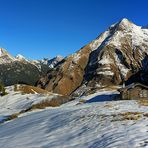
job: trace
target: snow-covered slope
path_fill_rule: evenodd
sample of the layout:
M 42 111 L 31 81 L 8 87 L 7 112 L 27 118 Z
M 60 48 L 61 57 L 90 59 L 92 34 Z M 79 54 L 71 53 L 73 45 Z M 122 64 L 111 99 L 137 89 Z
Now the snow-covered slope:
M 84 148 L 82 147 L 89 148 L 140 148 L 140 147 L 147 148 L 148 146 L 148 106 L 141 106 L 135 101 L 110 101 L 112 94 L 116 94 L 116 91 L 104 91 L 104 90 L 93 95 L 87 96 L 87 98 L 83 97 L 83 100 L 87 100 L 86 103 L 80 103 L 79 99 L 65 104 L 60 107 L 52 108 L 48 108 L 44 110 L 40 110 L 22 114 L 16 119 L 0 124 L 0 147 L 7 148 L 22 148 L 31 147 L 64 148 Z
M 34 105 L 44 102 L 48 101 L 48 102 L 52 100 L 52 99 L 56 99 L 62 97 L 61 95 L 51 93 L 47 93 L 46 91 L 42 93 L 39 93 L 34 90 L 35 87 L 33 87 L 25 85 L 19 85 L 15 86 L 10 86 L 6 87 L 6 92 L 9 94 L 2 97 L 1 95 L 0 98 L 0 123 L 2 122 L 10 116 L 14 114 L 16 114 L 29 109 Z M 15 90 L 16 89 L 15 87 L 19 88 L 24 87 L 24 89 L 29 90 L 33 93 L 25 93 L 21 91 Z M 41 89 L 40 91 L 42 91 Z

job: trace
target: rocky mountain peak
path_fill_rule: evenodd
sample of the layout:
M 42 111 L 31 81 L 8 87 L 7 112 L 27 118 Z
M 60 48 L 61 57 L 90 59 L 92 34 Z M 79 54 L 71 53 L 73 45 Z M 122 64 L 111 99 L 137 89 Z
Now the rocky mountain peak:
M 46 77 L 43 78 L 39 81 L 38 86 L 42 87 L 50 91 L 63 94 L 68 95 L 75 92 L 80 95 L 81 90 L 86 93 L 90 91 L 104 87 L 111 85 L 118 85 L 129 79 L 129 78 L 140 70 L 142 66 L 142 62 L 145 57 L 146 53 L 148 53 L 148 30 L 136 25 L 127 19 L 125 18 L 117 23 L 110 26 L 109 29 L 104 32 L 100 35 L 94 40 L 85 46 L 75 53 L 65 58 L 53 71 L 49 71 Z
M 60 55 L 57 55 L 55 58 L 59 61 L 62 61 L 60 60 L 64 59 L 64 57 Z
M 114 29 L 114 31 L 128 31 L 132 29 L 137 26 L 138 25 L 136 25 L 132 22 L 129 20 L 125 18 L 123 18 L 123 19 L 116 23 L 110 26 L 111 29 Z
M 6 63 L 10 63 L 16 60 L 15 59 L 12 55 L 10 55 L 5 49 L 1 48 L 0 48 L 0 64 Z
M 120 21 L 119 21 L 118 25 L 123 27 L 127 27 L 125 28 L 132 26 L 134 24 L 126 18 L 124 18 Z
M 3 48 L 0 48 L 0 55 L 1 57 L 4 53 L 5 52 Z
M 10 56 L 10 55 L 4 48 L 0 48 L 0 57 L 8 55 Z M 11 57 L 12 57 L 12 56 L 11 55 Z
M 20 61 L 28 61 L 23 55 L 19 54 L 18 55 L 17 54 L 15 58 Z
M 57 56 L 47 61 L 47 65 L 48 64 L 50 68 L 53 68 L 60 62 L 64 59 L 61 55 L 57 55 Z

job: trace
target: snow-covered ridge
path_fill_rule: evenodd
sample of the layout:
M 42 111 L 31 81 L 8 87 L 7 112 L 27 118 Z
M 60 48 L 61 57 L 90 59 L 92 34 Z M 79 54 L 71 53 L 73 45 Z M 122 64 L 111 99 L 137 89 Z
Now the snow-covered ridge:
M 22 55 L 20 54 L 19 53 L 16 57 L 17 60 L 22 61 L 29 61 Z
M 106 41 L 106 45 L 108 44 L 112 44 L 117 48 L 121 48 L 121 40 L 126 36 L 131 36 L 131 41 L 129 40 L 133 46 L 133 48 L 137 46 L 141 46 L 143 51 L 144 49 L 145 51 L 145 46 L 142 45 L 144 44 L 148 45 L 148 30 L 146 29 L 144 29 L 140 26 L 138 26 L 131 22 L 127 19 L 124 19 L 122 20 L 114 26 L 116 29 L 113 35 Z
M 49 101 L 54 98 L 61 95 L 50 93 L 40 93 L 36 92 L 33 88 L 31 89 L 32 93 L 24 93 L 20 91 L 16 91 L 15 89 L 15 86 L 8 86 L 7 88 L 6 86 L 6 91 L 8 94 L 8 95 L 0 97 L 0 123 L 2 119 L 10 115 L 14 114 L 19 113 L 24 110 L 29 109 L 32 105 L 37 104 L 43 101 Z M 17 85 L 16 87 L 18 88 L 21 86 Z
M 16 60 L 15 59 L 15 58 L 8 53 L 5 49 L 1 48 L 0 49 L 0 64 L 6 63 L 10 63 Z
M 6 64 L 14 62 L 17 62 L 15 61 L 20 62 L 29 63 L 35 65 L 38 69 L 42 69 L 41 68 L 40 64 L 48 65 L 50 68 L 54 68 L 52 67 L 56 66 L 56 64 L 62 60 L 63 60 L 63 57 L 59 55 L 51 59 L 47 59 L 45 58 L 41 60 L 30 60 L 25 57 L 21 54 L 19 54 L 14 57 L 8 53 L 5 49 L 1 48 L 0 49 L 0 64 Z

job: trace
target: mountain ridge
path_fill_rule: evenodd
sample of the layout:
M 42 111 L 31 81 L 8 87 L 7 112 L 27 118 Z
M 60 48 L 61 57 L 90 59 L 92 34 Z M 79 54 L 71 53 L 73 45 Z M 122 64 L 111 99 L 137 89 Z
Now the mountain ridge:
M 2 48 L 0 48 L 0 81 L 6 86 L 15 84 L 20 83 L 28 84 L 31 85 L 35 85 L 39 78 L 47 73 L 50 69 L 55 68 L 53 67 L 64 58 L 61 57 L 52 59 L 34 60 L 30 60 L 26 59 L 23 55 L 19 54 L 15 57 L 14 57 L 8 53 L 9 52 Z M 52 63 L 49 62 L 52 61 Z
M 148 30 L 136 25 L 127 19 L 125 18 L 120 21 L 112 25 L 104 32 L 100 35 L 94 40 L 79 50 L 75 53 L 65 58 L 61 64 L 57 66 L 54 70 L 49 72 L 45 77 L 41 78 L 39 82 L 38 81 L 38 86 L 47 89 L 48 91 L 52 91 L 56 93 L 60 93 L 65 95 L 69 95 L 79 88 L 80 90 L 82 86 L 84 90 L 84 84 L 87 87 L 85 91 L 89 92 L 91 88 L 92 89 L 98 89 L 102 87 L 105 87 L 109 85 L 117 85 L 121 84 L 134 74 L 139 71 L 142 67 L 142 61 L 148 53 Z M 65 86 L 68 84 L 70 86 Z

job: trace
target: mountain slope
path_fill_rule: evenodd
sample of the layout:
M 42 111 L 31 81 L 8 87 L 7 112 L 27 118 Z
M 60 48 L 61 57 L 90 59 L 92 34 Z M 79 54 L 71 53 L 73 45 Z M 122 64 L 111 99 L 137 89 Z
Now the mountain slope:
M 95 90 L 111 85 L 117 85 L 121 84 L 125 81 L 130 77 L 139 71 L 142 67 L 142 62 L 145 57 L 148 53 L 148 29 L 143 28 L 134 24 L 126 19 L 122 19 L 121 21 L 109 27 L 109 29 L 103 33 L 97 38 L 82 48 L 77 52 L 65 58 L 53 71 L 49 71 L 46 77 L 41 78 L 38 84 L 38 86 L 54 92 L 59 93 L 66 95 L 69 95 L 75 91 L 78 95 L 85 92 L 90 93 Z

